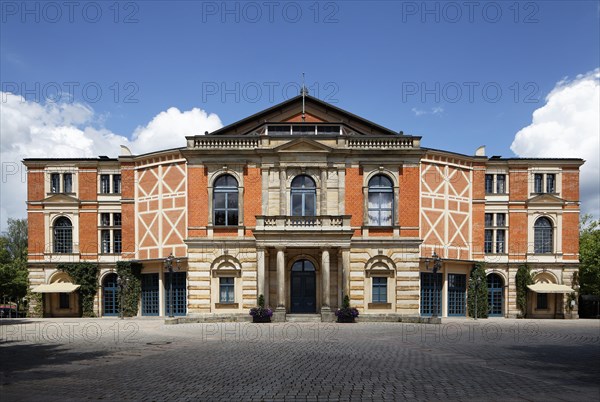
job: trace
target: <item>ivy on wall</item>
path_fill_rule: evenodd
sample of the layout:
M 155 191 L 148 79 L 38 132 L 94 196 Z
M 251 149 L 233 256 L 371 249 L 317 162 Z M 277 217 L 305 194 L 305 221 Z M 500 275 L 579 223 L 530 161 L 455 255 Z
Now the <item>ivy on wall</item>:
M 488 293 L 487 278 L 485 270 L 485 263 L 481 262 L 477 262 L 473 267 L 470 274 L 468 288 L 468 296 L 467 300 L 468 312 L 470 317 L 487 318 L 489 310 L 488 299 Z M 477 312 L 476 309 L 476 303 L 477 305 Z
M 74 283 L 80 285 L 79 290 L 78 288 L 81 304 L 83 317 L 95 317 L 94 308 L 94 299 L 98 291 L 99 267 L 97 264 L 87 263 L 70 263 L 68 264 L 59 264 L 58 267 L 59 270 L 66 273 L 70 276 Z
M 27 314 L 28 317 L 39 318 L 43 318 L 43 297 L 42 293 L 34 293 L 29 290 L 27 295 L 28 301 L 30 308 Z
M 517 307 L 520 311 L 520 317 L 525 318 L 527 313 L 527 296 L 528 290 L 527 286 L 533 284 L 533 279 L 530 268 L 527 264 L 524 264 L 519 266 L 517 271 L 515 280 L 516 288 L 516 301 Z
M 119 296 L 119 304 L 122 303 L 122 314 L 126 317 L 132 317 L 137 315 L 141 292 L 141 264 L 128 261 L 119 261 L 116 265 L 116 272 L 121 280 L 122 287 L 121 285 Z

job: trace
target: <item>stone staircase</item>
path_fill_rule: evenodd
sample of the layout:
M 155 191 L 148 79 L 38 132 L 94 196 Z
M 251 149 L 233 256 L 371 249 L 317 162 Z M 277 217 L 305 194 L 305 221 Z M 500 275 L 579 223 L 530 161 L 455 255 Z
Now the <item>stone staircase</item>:
M 286 314 L 286 322 L 321 322 L 321 314 Z

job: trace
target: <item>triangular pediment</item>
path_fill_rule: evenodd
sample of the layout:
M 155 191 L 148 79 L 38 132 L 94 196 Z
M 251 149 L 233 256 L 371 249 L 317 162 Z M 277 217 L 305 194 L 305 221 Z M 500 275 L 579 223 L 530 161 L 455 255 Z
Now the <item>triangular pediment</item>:
M 285 153 L 324 153 L 331 152 L 332 148 L 322 144 L 317 141 L 306 138 L 299 138 L 288 142 L 275 148 L 275 151 Z
M 59 204 L 64 205 L 71 204 L 79 204 L 79 200 L 76 198 L 72 196 L 65 194 L 53 194 L 42 201 L 43 204 Z
M 397 136 L 401 134 L 344 110 L 314 97 L 307 95 L 304 99 L 301 95 L 295 97 L 208 134 L 218 136 L 261 135 L 261 127 L 270 124 L 290 123 L 295 124 L 324 124 L 329 123 L 343 126 L 353 135 L 378 136 Z
M 554 195 L 550 194 L 540 194 L 528 200 L 527 204 L 542 204 L 547 205 L 551 204 L 558 205 L 562 205 L 564 204 L 564 200 Z

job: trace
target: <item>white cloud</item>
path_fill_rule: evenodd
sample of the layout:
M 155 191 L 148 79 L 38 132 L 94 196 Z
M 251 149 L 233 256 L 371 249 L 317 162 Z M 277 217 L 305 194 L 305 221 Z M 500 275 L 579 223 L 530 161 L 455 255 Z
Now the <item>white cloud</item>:
M 196 108 L 188 111 L 181 111 L 173 107 L 156 115 L 147 125 L 137 127 L 130 139 L 103 127 L 103 117 L 96 114 L 92 108 L 80 103 L 53 103 L 39 104 L 10 93 L 0 92 L 0 133 L 1 137 L 0 156 L 2 164 L 0 190 L 0 230 L 5 230 L 6 221 L 8 217 L 20 218 L 25 216 L 26 184 L 25 168 L 20 161 L 25 158 L 62 158 L 95 157 L 102 155 L 114 157 L 118 156 L 121 145 L 125 145 L 138 154 L 163 149 L 185 146 L 185 136 L 211 132 L 223 126 L 219 117 Z
M 418 117 L 429 114 L 434 115 L 441 114 L 444 112 L 444 108 L 440 107 L 435 107 L 431 108 L 431 111 L 424 110 L 422 109 L 412 108 L 411 111 Z
M 511 150 L 520 157 L 574 157 L 586 159 L 581 169 L 581 191 L 582 211 L 600 217 L 600 167 L 599 163 L 600 153 L 600 67 L 586 74 L 579 75 L 573 80 L 564 79 L 557 83 L 555 87 L 545 98 L 547 104 L 534 111 L 531 124 L 517 133 L 511 146 Z

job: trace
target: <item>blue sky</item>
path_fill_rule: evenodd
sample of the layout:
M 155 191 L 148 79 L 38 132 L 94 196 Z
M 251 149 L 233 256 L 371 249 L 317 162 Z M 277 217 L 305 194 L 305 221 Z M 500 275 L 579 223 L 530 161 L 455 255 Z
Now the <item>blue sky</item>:
M 87 105 L 94 115 L 86 120 L 86 125 L 127 137 L 173 106 L 183 112 L 195 108 L 216 114 L 225 125 L 296 95 L 302 71 L 312 95 L 395 130 L 423 136 L 423 145 L 472 155 L 478 146 L 486 144 L 488 155 L 514 156 L 510 148 L 517 132 L 532 123 L 532 113 L 545 105 L 545 98 L 561 80 L 592 72 L 600 66 L 599 1 L 474 2 L 471 9 L 465 2 L 355 1 L 331 2 L 198 2 L 190 1 L 82 2 L 71 11 L 60 1 L 51 6 L 38 2 L 3 2 L 0 29 L 2 91 L 20 94 L 28 101 L 44 104 L 58 92 L 63 92 L 59 101 Z M 66 96 L 72 87 L 73 98 Z

